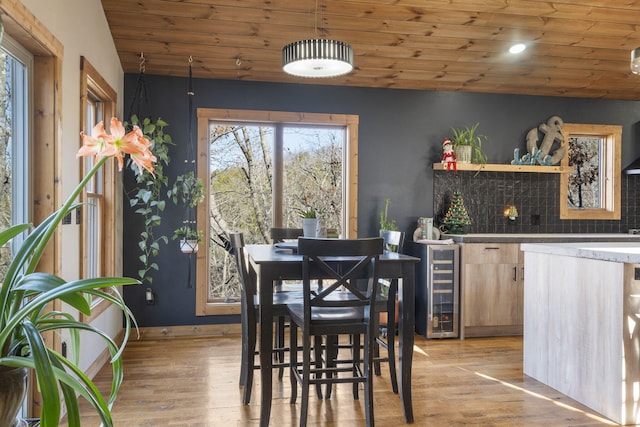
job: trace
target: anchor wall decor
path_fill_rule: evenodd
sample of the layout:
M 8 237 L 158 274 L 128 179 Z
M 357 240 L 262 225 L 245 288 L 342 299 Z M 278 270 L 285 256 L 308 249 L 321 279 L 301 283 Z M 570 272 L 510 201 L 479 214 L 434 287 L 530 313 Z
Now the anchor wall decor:
M 520 157 L 520 149 L 516 148 L 514 151 L 514 158 L 510 163 L 516 165 L 533 165 L 538 164 L 544 166 L 550 166 L 559 164 L 566 154 L 567 147 L 561 130 L 564 124 L 563 120 L 558 116 L 551 116 L 546 123 L 539 124 L 538 128 L 533 128 L 527 133 L 526 140 L 527 149 L 528 153 Z M 539 132 L 545 134 L 541 144 L 538 148 L 538 138 Z M 551 150 L 556 142 L 560 145 L 553 153 L 549 154 Z

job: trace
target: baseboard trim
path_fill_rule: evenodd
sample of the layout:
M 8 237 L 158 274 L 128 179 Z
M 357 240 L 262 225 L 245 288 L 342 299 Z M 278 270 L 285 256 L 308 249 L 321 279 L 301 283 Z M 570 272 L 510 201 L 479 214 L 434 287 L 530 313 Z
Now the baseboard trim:
M 228 335 L 241 335 L 241 324 L 214 324 L 212 325 L 195 325 L 175 326 L 153 327 L 145 327 L 139 328 L 140 340 L 149 340 L 165 338 L 196 337 L 221 336 Z M 135 339 L 135 332 L 133 332 L 132 339 Z

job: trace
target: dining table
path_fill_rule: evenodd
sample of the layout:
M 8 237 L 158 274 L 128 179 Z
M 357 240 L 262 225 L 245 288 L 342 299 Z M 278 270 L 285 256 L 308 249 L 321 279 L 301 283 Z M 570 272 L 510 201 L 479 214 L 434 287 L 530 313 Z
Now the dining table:
M 259 296 L 259 341 L 261 393 L 260 426 L 268 427 L 271 411 L 273 376 L 272 369 L 273 333 L 273 311 L 272 307 L 274 283 L 286 280 L 302 280 L 302 256 L 297 254 L 294 243 L 291 247 L 266 244 L 255 244 L 246 246 L 249 274 L 256 280 Z M 415 266 L 421 259 L 396 252 L 385 251 L 379 258 L 379 277 L 389 279 L 397 279 L 398 312 L 398 390 L 404 417 L 406 423 L 414 423 L 411 384 L 415 321 Z M 353 262 L 348 258 L 341 259 L 337 256 L 334 262 Z M 322 279 L 322 272 L 315 273 L 314 279 Z

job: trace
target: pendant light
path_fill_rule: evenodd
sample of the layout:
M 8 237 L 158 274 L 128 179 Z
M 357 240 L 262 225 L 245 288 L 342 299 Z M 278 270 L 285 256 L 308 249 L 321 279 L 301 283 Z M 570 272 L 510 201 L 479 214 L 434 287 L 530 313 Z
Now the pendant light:
M 352 47 L 347 43 L 335 40 L 317 38 L 318 0 L 316 0 L 314 19 L 314 27 L 316 38 L 296 41 L 285 46 L 282 50 L 282 60 L 283 70 L 287 73 L 298 77 L 317 78 L 323 78 L 334 77 L 344 75 L 352 71 L 354 55 Z

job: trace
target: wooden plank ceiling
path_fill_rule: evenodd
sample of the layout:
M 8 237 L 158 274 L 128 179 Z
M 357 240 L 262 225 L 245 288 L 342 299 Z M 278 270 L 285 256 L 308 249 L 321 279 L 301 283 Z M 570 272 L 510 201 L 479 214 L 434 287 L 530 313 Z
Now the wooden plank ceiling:
M 101 0 L 125 72 L 139 73 L 141 52 L 145 59 L 145 74 L 187 76 L 190 56 L 194 77 L 253 81 L 302 83 L 385 88 L 505 93 L 636 100 L 640 100 L 640 76 L 632 74 L 629 66 L 631 50 L 640 46 L 640 0 L 533 1 L 529 0 L 318 0 L 317 14 L 315 0 Z M 355 70 L 347 76 L 327 79 L 302 79 L 286 75 L 281 69 L 281 51 L 284 44 L 315 36 L 349 42 L 355 50 Z M 507 54 L 508 47 L 515 42 L 524 42 L 529 48 L 518 56 Z

